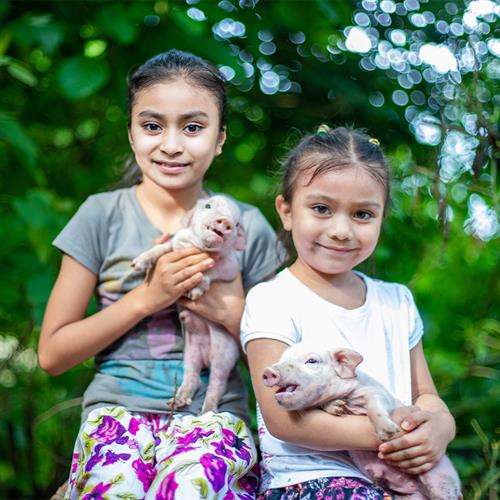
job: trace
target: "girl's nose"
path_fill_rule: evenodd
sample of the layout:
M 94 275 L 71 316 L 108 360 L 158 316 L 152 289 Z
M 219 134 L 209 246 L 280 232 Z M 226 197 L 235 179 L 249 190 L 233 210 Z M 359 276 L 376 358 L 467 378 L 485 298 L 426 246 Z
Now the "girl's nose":
M 352 239 L 353 235 L 352 225 L 350 218 L 346 215 L 341 214 L 337 214 L 331 219 L 331 224 L 329 228 L 328 234 L 330 238 L 340 240 L 348 240 Z
M 172 156 L 182 152 L 183 151 L 182 140 L 178 133 L 172 132 L 165 132 L 162 137 L 162 140 L 160 146 L 160 150 L 167 154 L 167 155 Z

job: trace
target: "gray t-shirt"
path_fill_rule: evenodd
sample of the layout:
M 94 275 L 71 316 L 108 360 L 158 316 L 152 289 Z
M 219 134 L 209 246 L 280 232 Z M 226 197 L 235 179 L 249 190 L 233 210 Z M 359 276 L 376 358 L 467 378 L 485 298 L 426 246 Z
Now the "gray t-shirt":
M 142 320 L 118 340 L 95 356 L 97 370 L 93 380 L 84 394 L 83 409 L 83 419 L 93 409 L 104 406 L 121 405 L 132 411 L 162 413 L 169 412 L 165 402 L 171 398 L 182 380 L 183 338 L 176 307 L 173 305 Z M 130 263 L 135 257 L 152 246 L 155 239 L 161 236 L 161 231 L 148 220 L 137 198 L 135 187 L 92 195 L 87 199 L 53 242 L 56 247 L 76 260 L 97 275 L 96 300 L 99 310 L 106 307 L 140 284 L 144 279 L 144 273 L 134 271 Z M 242 224 L 246 231 L 247 246 L 245 250 L 238 253 L 244 288 L 248 289 L 274 272 L 279 265 L 274 231 L 257 208 L 237 201 L 242 213 Z M 227 390 L 219 404 L 219 411 L 229 411 L 242 418 L 248 419 L 246 387 L 241 379 L 237 365 L 231 373 Z M 192 404 L 184 408 L 182 412 L 197 414 L 201 408 L 205 393 L 208 373 L 202 373 L 202 386 L 195 394 Z

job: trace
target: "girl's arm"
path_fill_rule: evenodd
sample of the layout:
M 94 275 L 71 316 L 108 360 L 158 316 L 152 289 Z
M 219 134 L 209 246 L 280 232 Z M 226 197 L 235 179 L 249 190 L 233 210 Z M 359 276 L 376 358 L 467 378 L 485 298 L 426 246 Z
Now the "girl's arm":
M 455 422 L 445 403 L 440 399 L 432 379 L 425 357 L 421 340 L 410 352 L 412 379 L 412 390 L 414 403 L 418 408 L 405 416 L 402 412 L 401 422 L 399 422 L 405 433 L 388 442 L 382 444 L 379 448 L 379 456 L 412 474 L 419 474 L 428 470 L 433 467 L 446 451 L 447 446 L 455 436 Z
M 63 256 L 59 274 L 50 296 L 44 316 L 38 348 L 39 362 L 41 367 L 52 375 L 58 375 L 88 359 L 118 339 L 143 318 L 172 304 L 184 293 L 201 281 L 202 273 L 212 267 L 214 261 L 195 249 L 186 249 L 176 252 L 170 252 L 159 259 L 149 281 L 140 285 L 109 306 L 89 317 L 85 317 L 86 310 L 97 283 L 97 276 L 69 255 Z
M 338 417 L 329 414 L 322 410 L 315 409 L 299 412 L 285 410 L 278 405 L 274 397 L 274 390 L 265 386 L 262 381 L 262 375 L 264 368 L 278 361 L 282 353 L 288 345 L 278 341 L 269 339 L 257 339 L 250 341 L 247 345 L 248 361 L 254 389 L 264 420 L 269 431 L 273 436 L 281 440 L 316 450 L 325 450 L 376 449 L 380 442 L 375 435 L 368 417 L 347 415 Z

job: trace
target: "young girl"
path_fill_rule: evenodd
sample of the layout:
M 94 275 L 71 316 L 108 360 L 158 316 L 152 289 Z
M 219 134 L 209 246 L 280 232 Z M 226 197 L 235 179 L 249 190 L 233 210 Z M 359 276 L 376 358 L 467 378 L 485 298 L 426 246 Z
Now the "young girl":
M 376 246 L 389 197 L 388 168 L 378 142 L 362 133 L 344 128 L 331 129 L 322 125 L 316 134 L 305 136 L 289 155 L 284 164 L 283 190 L 276 200 L 276 206 L 284 228 L 292 237 L 297 256 L 293 264 L 268 282 L 257 285 L 248 294 L 242 322 L 242 343 L 246 351 L 259 408 L 259 434 L 262 453 L 262 498 L 282 499 L 303 498 L 387 499 L 391 496 L 372 485 L 352 463 L 344 449 L 378 449 L 379 457 L 414 475 L 430 469 L 444 453 L 455 432 L 454 421 L 447 408 L 438 396 L 428 369 L 422 348 L 422 323 L 410 292 L 405 286 L 375 280 L 353 269 L 372 254 Z M 394 417 L 406 432 L 385 443 L 378 442 L 367 416 L 334 416 L 317 409 L 300 412 L 287 412 L 276 403 L 273 390 L 264 386 L 261 379 L 264 368 L 276 362 L 286 347 L 301 340 L 354 349 L 364 356 L 362 368 L 392 391 L 404 404 L 416 406 L 396 410 Z
M 247 397 L 236 367 L 233 371 L 218 411 L 198 416 L 207 382 L 196 394 L 192 404 L 171 416 L 166 403 L 181 382 L 183 341 L 175 303 L 179 303 L 222 325 L 238 340 L 245 289 L 273 273 L 277 266 L 274 231 L 255 207 L 240 203 L 247 242 L 246 250 L 239 255 L 242 277 L 231 283 L 214 283 L 209 292 L 196 303 L 180 297 L 201 281 L 202 274 L 214 264 L 210 256 L 193 248 L 166 254 L 159 260 L 149 280 L 131 268 L 131 261 L 165 233 L 171 234 L 180 228 L 182 216 L 205 194 L 203 179 L 215 156 L 220 155 L 225 139 L 226 92 L 224 82 L 217 70 L 198 57 L 174 49 L 147 60 L 129 79 L 129 139 L 135 158 L 138 183 L 132 187 L 90 196 L 53 243 L 63 252 L 61 268 L 46 308 L 39 345 L 39 365 L 52 375 L 60 374 L 95 355 L 96 374 L 84 395 L 82 425 L 75 445 L 67 498 L 215 498 L 253 498 L 257 483 L 253 470 L 257 455 L 247 424 Z M 97 296 L 98 312 L 85 318 L 86 309 L 93 292 Z

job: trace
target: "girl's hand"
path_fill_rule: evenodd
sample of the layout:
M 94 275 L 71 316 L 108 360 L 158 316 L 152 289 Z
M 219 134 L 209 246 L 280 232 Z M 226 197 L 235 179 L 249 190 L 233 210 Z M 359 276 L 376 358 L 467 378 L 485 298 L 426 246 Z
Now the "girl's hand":
M 213 259 L 207 254 L 195 248 L 189 248 L 181 250 L 169 252 L 160 257 L 148 277 L 148 281 L 140 285 L 143 295 L 143 299 L 145 315 L 149 315 L 167 307 L 174 303 L 186 292 L 200 283 L 204 272 L 208 271 L 215 263 Z
M 404 433 L 379 446 L 378 457 L 411 474 L 418 474 L 428 471 L 438 462 L 445 452 L 449 441 L 447 428 L 448 416 L 438 412 L 432 412 L 419 409 L 418 406 L 396 409 L 393 415 L 394 420 L 400 425 Z
M 210 288 L 200 299 L 193 301 L 182 296 L 177 303 L 207 319 L 220 324 L 234 336 L 239 344 L 240 324 L 245 302 L 245 297 L 240 274 L 233 281 L 229 282 L 216 281 L 211 283 Z

